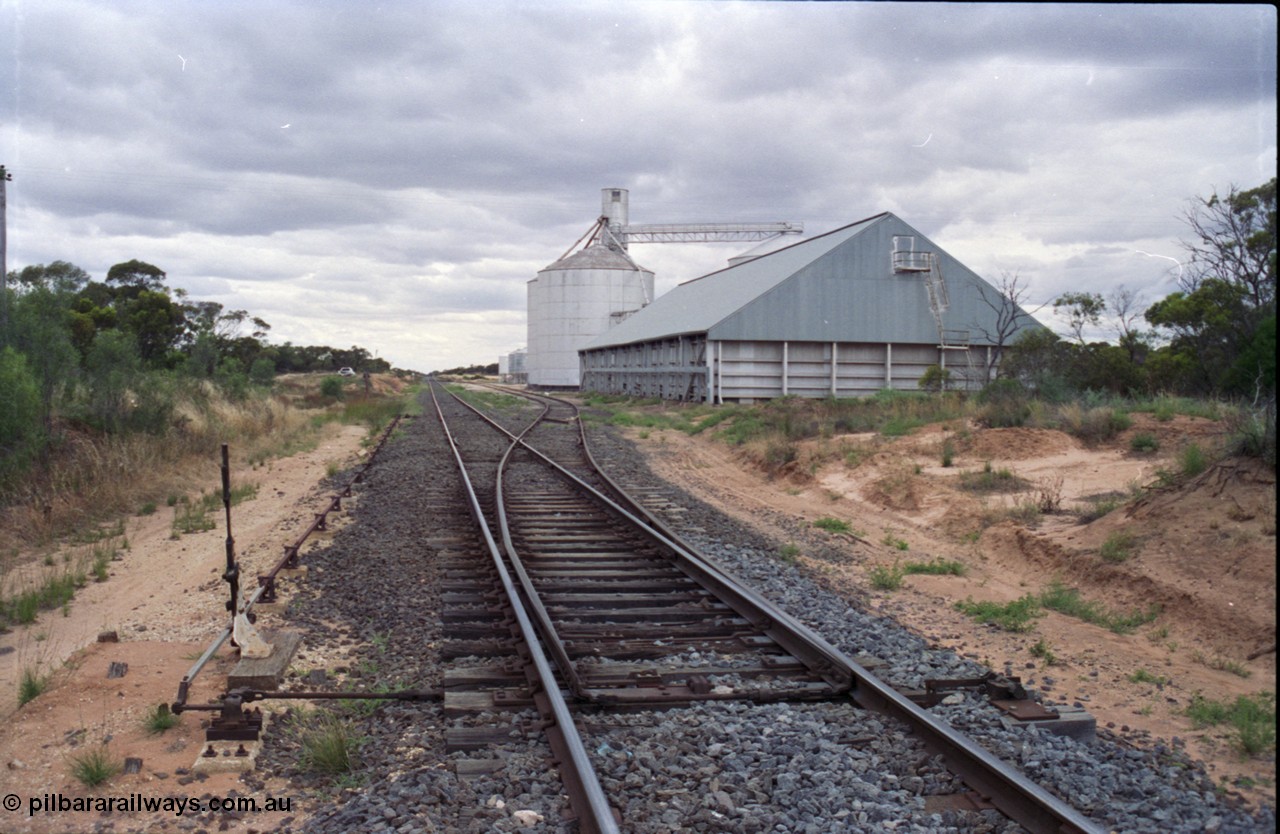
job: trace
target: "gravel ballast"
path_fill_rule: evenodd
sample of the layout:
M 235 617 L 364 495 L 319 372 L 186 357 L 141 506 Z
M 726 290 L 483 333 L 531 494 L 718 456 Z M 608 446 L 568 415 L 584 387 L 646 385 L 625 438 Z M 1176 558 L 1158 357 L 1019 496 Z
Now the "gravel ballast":
M 897 722 L 842 704 L 754 704 L 721 701 L 662 712 L 588 713 L 580 723 L 604 789 L 623 815 L 622 831 L 642 832 L 1019 831 L 999 814 L 932 809 L 926 798 L 962 788 Z M 415 419 L 386 447 L 358 490 L 352 523 L 305 557 L 311 573 L 299 583 L 286 617 L 289 627 L 305 629 L 307 647 L 297 661 L 298 689 L 322 678 L 334 688 L 438 688 L 443 668 L 434 651 L 440 640 L 437 556 L 443 534 L 464 535 L 463 520 L 441 516 L 456 477 L 433 417 Z M 261 765 L 266 772 L 287 775 L 302 789 L 334 798 L 292 832 L 572 831 L 562 787 L 532 712 L 485 715 L 467 721 L 511 724 L 510 743 L 477 754 L 445 753 L 444 732 L 464 719 L 445 715 L 439 703 L 391 702 L 366 709 L 332 707 L 362 740 L 355 772 L 335 779 L 300 767 L 301 722 L 273 721 Z M 930 710 L 1108 829 L 1139 832 L 1274 831 L 1274 811 L 1266 807 L 1252 815 L 1223 801 L 1209 776 L 1178 749 L 1156 744 L 1138 749 L 1104 733 L 1088 744 L 1031 728 L 1005 728 L 996 710 L 973 694 Z M 778 556 L 779 547 L 651 475 L 638 451 L 603 427 L 591 437 L 602 465 L 631 483 L 656 488 L 682 511 L 673 525 L 691 545 L 798 618 L 848 655 L 872 655 L 885 663 L 880 675 L 896 687 L 921 688 L 925 678 L 978 677 L 988 670 L 952 652 L 935 650 L 913 633 L 836 595 Z M 502 759 L 501 770 L 463 780 L 455 774 L 455 760 L 470 756 Z

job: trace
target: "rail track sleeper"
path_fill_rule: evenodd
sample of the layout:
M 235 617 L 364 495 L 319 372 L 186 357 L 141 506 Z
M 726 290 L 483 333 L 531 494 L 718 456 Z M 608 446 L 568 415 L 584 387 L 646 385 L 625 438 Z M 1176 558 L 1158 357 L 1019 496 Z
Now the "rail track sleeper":
M 594 564 L 580 551 L 611 552 L 619 559 L 633 558 L 642 545 L 633 537 L 602 546 L 600 517 L 585 516 L 573 521 L 545 518 L 546 512 L 570 507 L 569 485 L 593 496 L 589 501 L 608 510 L 610 523 L 631 525 L 677 556 L 681 573 L 677 588 L 699 583 L 710 586 L 739 616 L 726 618 L 699 612 L 698 622 L 622 624 L 596 610 L 560 604 L 554 613 L 542 609 L 538 626 L 547 645 L 562 645 L 571 667 L 586 658 L 653 660 L 671 670 L 666 680 L 656 671 L 660 696 L 669 700 L 705 700 L 711 697 L 790 702 L 831 697 L 845 682 L 856 681 L 853 693 L 858 704 L 909 723 L 975 789 L 990 796 L 1003 811 L 1035 831 L 1097 830 L 1085 818 L 1035 788 L 1018 773 L 982 757 L 900 695 L 879 687 L 877 682 L 798 623 L 672 537 L 655 515 L 640 515 L 613 500 L 607 478 L 584 474 L 595 462 L 580 460 L 586 448 L 581 422 L 558 422 L 570 412 L 557 410 L 554 425 L 527 430 L 524 438 L 512 433 L 503 474 L 485 461 L 498 461 L 497 455 L 478 453 L 486 440 L 470 430 L 464 442 L 468 466 L 476 466 L 480 516 L 493 525 L 510 512 L 515 535 L 504 533 L 502 557 L 514 566 L 526 561 L 522 592 L 532 604 L 541 592 L 598 594 L 621 591 L 655 592 L 655 585 L 674 583 L 670 571 L 646 568 L 647 580 L 626 578 L 621 565 Z M 693 651 L 743 657 L 743 666 L 767 668 L 754 658 L 764 654 L 796 658 L 807 668 L 808 681 L 800 671 L 789 684 L 779 668 L 759 676 L 761 687 L 715 685 L 696 670 L 680 670 L 671 657 Z M 570 749 L 577 733 L 551 685 L 533 694 L 544 715 L 554 711 L 558 719 L 548 731 L 557 761 L 577 773 L 580 753 Z M 576 691 L 586 698 L 629 708 L 647 702 L 654 693 L 641 693 L 638 686 Z M 597 796 L 591 799 L 590 826 L 618 829 Z M 585 560 L 543 571 L 537 564 L 551 549 L 555 562 Z M 603 602 L 604 612 L 643 612 L 646 607 Z M 539 524 L 520 527 L 524 510 L 540 513 Z M 572 464 L 567 467 L 550 462 L 538 443 Z M 588 794 L 579 787 L 568 788 L 577 809 Z M 519 490 L 535 493 L 535 499 L 514 501 Z M 650 503 L 666 510 L 672 505 L 664 498 Z M 572 433 L 558 434 L 567 425 L 578 429 L 576 440 Z M 557 468 L 548 477 L 538 469 L 544 466 Z M 513 500 L 501 498 L 505 485 Z M 494 558 L 500 572 L 503 559 Z

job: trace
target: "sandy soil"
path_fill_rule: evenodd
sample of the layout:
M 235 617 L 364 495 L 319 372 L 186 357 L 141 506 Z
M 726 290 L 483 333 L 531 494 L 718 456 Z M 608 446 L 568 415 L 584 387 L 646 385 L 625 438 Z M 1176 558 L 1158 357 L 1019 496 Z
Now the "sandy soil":
M 284 818 L 297 815 L 309 802 L 278 784 L 250 790 L 233 773 L 194 778 L 189 772 L 202 750 L 204 713 L 185 713 L 176 727 L 156 736 L 146 733 L 142 722 L 148 710 L 176 699 L 178 683 L 225 625 L 225 523 L 220 508 L 215 529 L 171 539 L 173 509 L 165 508 L 152 515 L 128 519 L 124 527 L 129 546 L 111 566 L 108 580 L 83 587 L 65 610 L 46 613 L 35 623 L 0 636 L 0 793 L 15 793 L 23 803 L 19 812 L 0 811 L 0 830 L 7 832 L 64 832 L 93 830 L 94 825 L 114 819 L 118 830 L 173 830 L 192 815 L 66 813 L 28 816 L 29 801 L 53 793 L 75 798 L 139 795 L 153 797 L 226 797 L 233 791 L 258 800 L 291 798 L 290 812 L 248 814 L 238 820 L 215 813 L 200 820 L 208 830 L 271 830 Z M 232 508 L 232 532 L 243 567 L 242 584 L 252 592 L 257 572 L 276 563 L 332 495 L 319 488 L 332 464 L 344 468 L 357 462 L 366 428 L 336 425 L 314 450 L 232 473 L 232 485 L 257 483 L 257 497 Z M 118 762 L 130 756 L 143 759 L 140 773 L 116 776 L 98 789 L 87 789 L 69 773 L 75 757 L 104 744 Z M 200 704 L 219 694 L 234 663 L 234 650 L 225 648 L 197 679 L 188 702 Z M 18 681 L 26 668 L 51 676 L 51 688 L 17 710 Z M 220 488 L 220 462 L 211 462 L 210 489 Z M 112 663 L 128 664 L 123 678 L 106 677 Z M 114 630 L 121 642 L 97 642 L 98 634 Z M 73 548 L 52 554 L 54 565 L 62 565 L 64 552 L 77 556 Z M 46 561 L 37 553 L 31 569 L 39 569 Z M 331 515 L 333 529 L 343 521 Z
M 1180 737 L 1218 776 L 1257 780 L 1247 798 L 1274 803 L 1275 758 L 1244 760 L 1219 732 L 1194 730 L 1181 712 L 1196 691 L 1217 698 L 1275 689 L 1275 651 L 1247 660 L 1247 654 L 1275 643 L 1275 483 L 1271 472 L 1245 464 L 1207 471 L 1190 489 L 1147 492 L 1140 500 L 1084 526 L 1068 513 L 1046 516 L 1034 530 L 1008 520 L 984 528 L 979 519 L 1017 501 L 1020 496 L 978 496 L 957 488 L 961 472 L 1006 467 L 1040 489 L 1059 489 L 1062 508 L 1151 481 L 1168 459 L 1130 455 L 1127 434 L 1105 448 L 1091 449 L 1060 433 L 1016 428 L 950 434 L 957 455 L 951 468 L 939 465 L 943 432 L 937 427 L 897 440 L 854 435 L 828 440 L 842 449 L 832 462 L 791 478 L 769 479 L 726 447 L 676 432 L 635 433 L 656 472 L 781 542 L 796 542 L 802 562 L 823 581 L 902 621 L 934 643 L 1009 670 L 1062 702 L 1081 701 L 1103 723 L 1130 734 L 1136 743 Z M 187 773 L 201 749 L 200 715 L 187 713 L 177 728 L 153 737 L 142 730 L 142 716 L 157 704 L 173 700 L 178 682 L 222 625 L 224 527 L 171 540 L 172 509 L 126 521 L 129 548 L 110 567 L 110 579 L 83 588 L 66 610 L 44 614 L 37 623 L 0 636 L 0 793 L 16 793 L 24 804 L 18 812 L 0 811 L 0 830 L 19 832 L 85 831 L 114 820 L 117 830 L 177 830 L 190 816 L 66 814 L 27 818 L 27 801 L 54 792 L 70 797 L 243 795 L 292 800 L 288 813 L 202 817 L 202 828 L 231 831 L 269 830 L 286 817 L 304 817 L 314 798 L 289 794 L 282 783 L 248 787 L 231 774 L 195 779 Z M 234 508 L 232 523 L 246 578 L 275 561 L 329 497 L 318 487 L 331 463 L 354 464 L 364 430 L 345 427 L 308 452 L 233 475 L 233 482 L 258 482 L 258 496 Z M 1126 637 L 1050 612 L 1027 634 L 1009 634 L 976 624 L 953 609 L 957 599 L 1009 600 L 1040 589 L 1056 577 L 1113 608 L 1163 605 L 1161 618 Z M 141 757 L 142 769 L 91 791 L 69 775 L 72 757 L 105 741 L 115 758 Z M 969 568 L 967 576 L 909 576 L 898 592 L 873 591 L 867 577 L 875 567 L 936 558 L 959 560 Z M 1210 438 L 1219 428 L 1204 421 L 1143 422 L 1140 415 L 1134 429 L 1159 433 L 1162 450 L 1174 450 L 1189 437 Z M 1103 541 L 1119 528 L 1136 535 L 1138 555 L 1119 565 L 1104 564 L 1096 555 Z M 52 674 L 52 688 L 17 710 L 18 679 L 28 667 Z M 198 681 L 192 704 L 215 695 L 232 659 L 228 649 Z M 861 536 L 829 534 L 806 525 L 822 515 L 846 519 Z M 1053 650 L 1053 665 L 1029 653 L 1038 640 Z M 105 677 L 112 662 L 129 664 L 125 678 Z M 1160 683 L 1133 683 L 1129 677 L 1142 668 Z M 95 643 L 100 631 L 116 630 L 120 643 Z
M 1244 778 L 1243 795 L 1251 801 L 1275 802 L 1275 757 L 1243 758 L 1222 731 L 1196 730 L 1183 713 L 1195 692 L 1216 700 L 1275 690 L 1275 474 L 1253 461 L 1233 461 L 1205 472 L 1184 489 L 1141 489 L 1141 497 L 1086 525 L 1071 510 L 1090 505 L 1090 497 L 1121 495 L 1156 482 L 1157 469 L 1177 469 L 1172 455 L 1186 442 L 1212 443 L 1222 429 L 1210 421 L 1181 417 L 1163 424 L 1136 414 L 1133 428 L 1103 447 L 1089 448 L 1061 432 L 1023 428 L 946 432 L 938 425 L 901 439 L 852 434 L 808 444 L 835 446 L 834 462 L 771 480 L 725 445 L 674 431 L 631 431 L 657 473 L 781 543 L 796 545 L 801 563 L 831 587 L 860 599 L 940 646 L 1017 675 L 1058 703 L 1080 702 L 1105 726 L 1139 744 L 1177 738 L 1217 776 L 1231 784 Z M 954 603 L 968 599 L 1004 602 L 1041 591 L 1054 580 L 1078 589 L 1084 598 L 1123 613 L 1161 605 L 1160 617 L 1126 636 L 1052 611 L 1036 621 L 1033 631 L 1015 634 L 977 623 L 957 611 Z M 965 576 L 908 575 L 899 591 L 875 591 L 869 578 L 874 569 L 937 559 L 960 561 L 969 570 Z M 980 473 L 988 463 L 1027 481 L 1026 492 L 981 496 L 959 487 L 962 473 Z M 986 526 L 984 520 L 1039 493 L 1055 494 L 1062 511 L 1041 517 L 1033 529 L 1010 519 Z M 1100 559 L 1099 548 L 1117 530 L 1133 535 L 1135 555 L 1118 565 Z M 809 523 L 823 516 L 846 520 L 857 535 L 830 534 L 811 527 L 798 536 L 796 519 Z M 1130 453 L 1129 435 L 1141 431 L 1159 435 L 1160 456 Z M 951 467 L 942 467 L 941 449 L 948 436 L 956 453 Z M 800 461 L 834 457 L 826 450 L 801 449 Z M 1054 654 L 1052 665 L 1030 651 L 1038 643 Z

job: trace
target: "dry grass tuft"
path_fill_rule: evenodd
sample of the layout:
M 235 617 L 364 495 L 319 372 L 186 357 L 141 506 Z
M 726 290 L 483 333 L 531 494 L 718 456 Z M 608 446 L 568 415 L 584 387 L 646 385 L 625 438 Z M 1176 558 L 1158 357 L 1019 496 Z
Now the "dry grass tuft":
M 132 514 L 147 503 L 164 502 L 170 495 L 187 493 L 198 477 L 205 476 L 222 443 L 229 443 L 236 458 L 253 461 L 299 450 L 315 432 L 314 412 L 303 411 L 271 396 L 234 402 L 220 396 L 212 385 L 193 388 L 174 403 L 174 420 L 164 433 L 109 435 L 62 422 L 54 427 L 60 440 L 44 463 L 10 484 L 0 501 L 0 553 L 46 544 L 106 519 Z

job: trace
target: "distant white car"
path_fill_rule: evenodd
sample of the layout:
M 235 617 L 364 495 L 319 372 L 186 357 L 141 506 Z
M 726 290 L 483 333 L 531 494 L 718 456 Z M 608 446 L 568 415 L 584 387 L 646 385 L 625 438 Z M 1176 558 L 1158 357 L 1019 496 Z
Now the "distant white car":
M 337 372 L 341 376 L 355 376 L 356 374 L 354 370 L 350 367 L 343 367 Z

